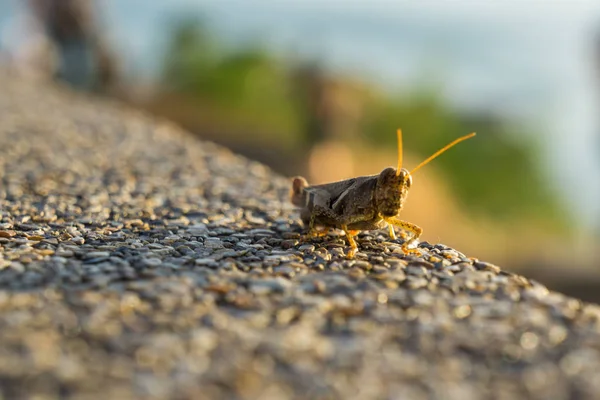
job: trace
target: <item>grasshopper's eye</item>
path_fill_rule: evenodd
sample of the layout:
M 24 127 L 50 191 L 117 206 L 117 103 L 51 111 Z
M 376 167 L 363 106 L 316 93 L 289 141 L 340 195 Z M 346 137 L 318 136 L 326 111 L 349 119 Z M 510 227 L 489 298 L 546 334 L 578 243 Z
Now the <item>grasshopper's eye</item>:
M 409 174 L 406 179 L 406 187 L 409 188 L 411 187 L 412 183 L 412 176 Z

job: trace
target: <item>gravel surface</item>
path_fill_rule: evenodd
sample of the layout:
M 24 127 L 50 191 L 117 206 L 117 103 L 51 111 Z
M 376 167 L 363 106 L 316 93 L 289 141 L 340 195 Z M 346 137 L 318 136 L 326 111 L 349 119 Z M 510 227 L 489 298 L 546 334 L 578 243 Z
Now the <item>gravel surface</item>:
M 540 284 L 440 244 L 421 243 L 422 259 L 401 253 L 401 239 L 391 242 L 385 231 L 358 235 L 359 249 L 355 261 L 343 258 L 348 245 L 340 234 L 302 243 L 298 214 L 288 202 L 290 181 L 225 149 L 196 139 L 172 125 L 116 104 L 16 80 L 2 72 L 0 84 L 0 398 L 155 399 L 516 399 L 593 399 L 600 393 L 600 308 L 548 290 Z

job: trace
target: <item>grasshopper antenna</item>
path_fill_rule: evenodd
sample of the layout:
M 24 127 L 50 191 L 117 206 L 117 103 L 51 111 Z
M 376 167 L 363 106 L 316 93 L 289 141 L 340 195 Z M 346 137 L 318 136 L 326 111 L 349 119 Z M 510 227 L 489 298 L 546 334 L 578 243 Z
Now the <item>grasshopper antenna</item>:
M 455 145 L 476 135 L 476 134 L 477 133 L 473 132 L 469 134 L 459 138 L 450 143 L 432 155 L 422 162 L 410 172 L 411 175 L 415 172 L 422 167 L 427 164 L 441 154 Z
M 398 149 L 398 162 L 396 175 L 398 176 L 400 173 L 402 166 L 403 159 L 402 138 L 402 133 L 401 129 L 397 129 Z

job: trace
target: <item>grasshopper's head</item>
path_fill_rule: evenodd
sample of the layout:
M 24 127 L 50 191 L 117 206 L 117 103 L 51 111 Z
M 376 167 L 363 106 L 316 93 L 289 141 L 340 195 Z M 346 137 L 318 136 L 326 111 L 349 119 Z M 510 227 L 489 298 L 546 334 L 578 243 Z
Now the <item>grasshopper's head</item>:
M 390 167 L 383 170 L 378 178 L 376 187 L 375 196 L 378 212 L 384 217 L 391 217 L 397 215 L 402 208 L 408 194 L 408 191 L 412 185 L 412 174 L 441 154 L 453 146 L 462 141 L 475 136 L 475 132 L 457 139 L 444 147 L 422 162 L 410 172 L 406 169 L 402 167 L 402 141 L 401 130 L 398 128 L 398 164 L 397 168 Z
M 397 215 L 402 208 L 412 184 L 412 177 L 409 171 L 403 168 L 397 169 L 389 167 L 385 169 L 379 174 L 375 191 L 375 196 L 378 212 L 384 217 L 391 217 Z

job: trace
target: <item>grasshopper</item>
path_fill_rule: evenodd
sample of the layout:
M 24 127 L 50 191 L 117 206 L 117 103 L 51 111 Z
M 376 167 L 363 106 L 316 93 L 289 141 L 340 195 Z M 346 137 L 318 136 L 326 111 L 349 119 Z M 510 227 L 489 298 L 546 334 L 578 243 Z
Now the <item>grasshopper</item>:
M 403 207 L 412 184 L 412 174 L 441 154 L 458 143 L 475 136 L 475 132 L 456 139 L 423 161 L 410 172 L 402 166 L 402 131 L 398 128 L 398 168 L 388 167 L 378 174 L 357 177 L 334 182 L 310 186 L 304 177 L 298 176 L 293 178 L 290 196 L 291 203 L 300 208 L 300 217 L 304 226 L 308 228 L 307 238 L 324 236 L 332 229 L 340 229 L 344 231 L 350 246 L 347 258 L 353 258 L 358 248 L 354 237 L 361 231 L 382 229 L 387 227 L 392 240 L 396 240 L 395 226 L 412 235 L 404 242 L 401 249 L 406 253 L 418 252 L 418 249 L 409 249 L 409 245 L 416 242 L 423 232 L 422 228 L 412 223 L 401 220 L 398 216 Z

